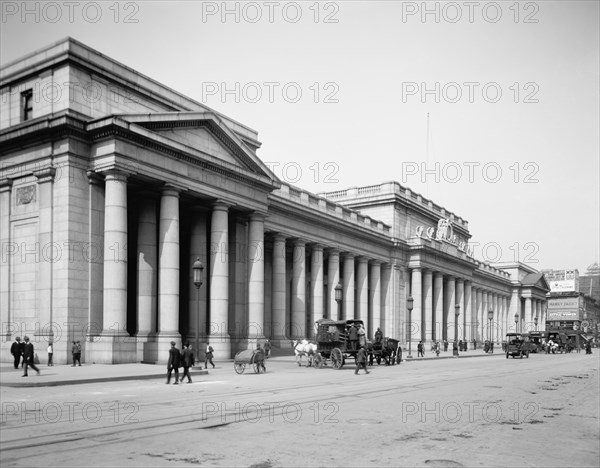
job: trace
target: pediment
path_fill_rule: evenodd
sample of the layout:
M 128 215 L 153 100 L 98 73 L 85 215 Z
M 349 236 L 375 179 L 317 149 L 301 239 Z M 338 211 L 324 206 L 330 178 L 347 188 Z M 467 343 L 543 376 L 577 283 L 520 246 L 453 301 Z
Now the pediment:
M 221 161 L 226 165 L 236 167 L 241 171 L 268 178 L 279 184 L 279 180 L 274 174 L 258 157 L 250 144 L 246 143 L 242 135 L 232 129 L 216 114 L 212 112 L 177 112 L 175 113 L 132 114 L 120 115 L 118 117 L 132 124 L 142 127 L 163 139 L 171 141 L 179 147 L 183 146 L 203 154 L 214 163 Z

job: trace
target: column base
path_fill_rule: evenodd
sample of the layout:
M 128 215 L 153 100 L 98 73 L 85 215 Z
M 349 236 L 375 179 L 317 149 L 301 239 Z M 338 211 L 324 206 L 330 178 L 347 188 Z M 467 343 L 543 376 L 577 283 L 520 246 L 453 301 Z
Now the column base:
M 133 363 L 137 362 L 137 353 L 136 338 L 126 334 L 120 335 L 102 335 L 94 337 L 94 341 L 87 342 L 85 352 L 86 362 L 96 364 L 112 364 Z
M 208 342 L 213 349 L 213 361 L 217 361 L 221 359 L 231 359 L 235 356 L 232 355 L 232 344 L 230 336 L 227 334 L 216 334 L 208 336 Z M 206 348 L 206 343 L 204 345 Z
M 169 351 L 171 348 L 171 341 L 175 341 L 177 348 L 181 351 L 183 349 L 181 336 L 178 332 L 174 332 L 160 332 L 153 336 L 151 340 L 146 345 L 145 352 L 149 357 L 152 356 L 155 363 L 158 364 L 167 364 L 169 357 Z

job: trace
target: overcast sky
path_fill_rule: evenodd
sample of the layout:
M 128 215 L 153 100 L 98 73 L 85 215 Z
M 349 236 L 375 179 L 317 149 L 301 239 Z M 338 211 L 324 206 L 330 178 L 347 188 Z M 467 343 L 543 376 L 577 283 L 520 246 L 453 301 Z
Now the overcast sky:
M 536 268 L 578 268 L 581 274 L 598 259 L 600 238 L 599 95 L 599 1 L 477 2 L 427 2 L 425 10 L 421 1 L 251 2 L 150 1 L 136 2 L 2 2 L 0 63 L 7 63 L 68 35 L 127 65 L 257 130 L 263 145 L 258 154 L 282 180 L 316 193 L 395 180 L 468 220 L 477 259 L 488 261 L 522 261 Z

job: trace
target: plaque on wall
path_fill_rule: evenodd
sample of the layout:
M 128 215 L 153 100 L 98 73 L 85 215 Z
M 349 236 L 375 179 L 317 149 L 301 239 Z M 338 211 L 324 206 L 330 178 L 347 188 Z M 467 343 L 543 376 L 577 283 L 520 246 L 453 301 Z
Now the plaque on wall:
M 20 187 L 16 188 L 16 205 L 26 205 L 36 201 L 36 185 L 27 185 L 29 186 Z

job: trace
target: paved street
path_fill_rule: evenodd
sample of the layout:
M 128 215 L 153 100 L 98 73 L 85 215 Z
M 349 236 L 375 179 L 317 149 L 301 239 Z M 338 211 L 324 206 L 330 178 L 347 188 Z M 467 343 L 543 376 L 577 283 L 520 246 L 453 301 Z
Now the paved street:
M 238 376 L 229 361 L 207 375 L 197 376 L 192 384 L 166 386 L 163 378 L 43 387 L 16 388 L 2 385 L 1 466 L 217 466 L 266 467 L 301 466 L 597 466 L 600 454 L 598 356 L 581 354 L 533 355 L 528 359 L 505 359 L 502 354 L 469 359 L 422 360 L 391 367 L 374 366 L 369 375 L 354 375 L 353 367 L 347 364 L 342 370 L 299 368 L 288 357 L 268 361 L 268 374 L 255 375 L 251 369 Z

